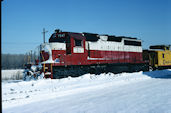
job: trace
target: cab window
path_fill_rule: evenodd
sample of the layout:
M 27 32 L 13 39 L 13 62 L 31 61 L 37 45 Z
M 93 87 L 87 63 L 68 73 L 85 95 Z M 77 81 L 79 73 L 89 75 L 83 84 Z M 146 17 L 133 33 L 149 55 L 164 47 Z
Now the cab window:
M 82 46 L 82 40 L 75 39 L 75 46 Z
M 164 54 L 162 54 L 162 55 L 164 59 Z

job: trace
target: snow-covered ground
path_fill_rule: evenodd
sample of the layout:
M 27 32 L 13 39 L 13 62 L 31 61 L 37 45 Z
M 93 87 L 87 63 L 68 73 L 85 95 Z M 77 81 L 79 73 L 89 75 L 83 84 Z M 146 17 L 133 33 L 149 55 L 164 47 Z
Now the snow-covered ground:
M 23 74 L 24 69 L 13 69 L 11 70 L 1 70 L 2 76 L 1 75 L 2 79 L 3 80 L 22 80 Z
M 4 113 L 171 113 L 171 69 L 169 70 L 164 70 L 149 72 L 143 72 L 127 73 L 115 74 L 111 73 L 98 75 L 88 74 L 75 78 L 70 77 L 58 80 L 54 80 L 48 79 L 44 80 L 30 81 L 7 82 L 3 81 L 2 84 L 2 107 Z

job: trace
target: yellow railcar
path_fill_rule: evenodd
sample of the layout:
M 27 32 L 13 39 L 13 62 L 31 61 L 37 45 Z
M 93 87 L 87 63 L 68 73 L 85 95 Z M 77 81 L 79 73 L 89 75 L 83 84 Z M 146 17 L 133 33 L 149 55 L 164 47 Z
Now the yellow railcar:
M 153 46 L 150 46 L 150 50 L 144 50 L 143 52 L 143 56 L 144 60 L 149 62 L 149 65 L 151 69 L 162 69 L 171 68 L 171 54 L 170 45 L 157 45 Z

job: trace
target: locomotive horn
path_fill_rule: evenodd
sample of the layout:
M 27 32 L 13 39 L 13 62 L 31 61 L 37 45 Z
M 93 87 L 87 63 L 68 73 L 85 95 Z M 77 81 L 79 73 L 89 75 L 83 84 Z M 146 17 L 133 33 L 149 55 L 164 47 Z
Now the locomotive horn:
M 56 33 L 58 33 L 62 31 L 60 29 L 56 29 L 55 32 Z

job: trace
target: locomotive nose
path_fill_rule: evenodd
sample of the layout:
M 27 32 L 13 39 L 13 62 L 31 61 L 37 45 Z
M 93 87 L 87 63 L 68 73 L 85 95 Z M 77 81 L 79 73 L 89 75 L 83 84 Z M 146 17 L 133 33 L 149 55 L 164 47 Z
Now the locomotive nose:
M 47 60 L 43 59 L 45 60 L 41 63 L 54 63 L 54 60 L 52 58 L 52 50 L 49 44 L 47 43 L 45 43 L 41 45 L 42 49 L 41 47 L 41 51 L 46 51 L 44 52 L 48 53 L 49 58 Z

